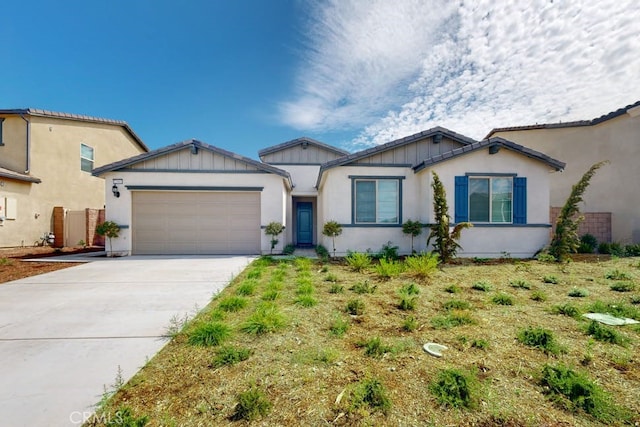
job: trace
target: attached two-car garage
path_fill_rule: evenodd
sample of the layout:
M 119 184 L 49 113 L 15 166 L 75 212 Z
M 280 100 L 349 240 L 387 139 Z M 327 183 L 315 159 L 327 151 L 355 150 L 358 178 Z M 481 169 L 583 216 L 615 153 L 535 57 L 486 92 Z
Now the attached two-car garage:
M 132 191 L 132 234 L 133 254 L 142 255 L 174 254 L 259 254 L 261 237 L 260 232 L 260 192 L 178 191 Z

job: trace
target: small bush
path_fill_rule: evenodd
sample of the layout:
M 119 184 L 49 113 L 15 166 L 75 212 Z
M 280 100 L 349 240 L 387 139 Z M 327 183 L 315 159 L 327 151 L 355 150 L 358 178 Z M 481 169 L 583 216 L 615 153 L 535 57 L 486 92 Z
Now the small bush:
M 431 319 L 432 326 L 436 329 L 448 329 L 459 326 L 466 325 L 476 324 L 477 323 L 468 313 L 462 312 L 455 312 L 442 316 L 436 316 Z
M 142 427 L 146 426 L 149 421 L 149 417 L 145 415 L 139 417 L 135 417 L 130 407 L 119 407 L 114 413 L 112 417 L 104 416 L 104 419 L 106 419 L 106 427 Z M 95 416 L 94 419 L 98 419 L 103 418 L 100 416 Z
M 579 319 L 582 313 L 580 309 L 570 304 L 565 304 L 561 305 L 557 305 L 551 308 L 551 312 L 554 314 L 559 314 L 574 318 L 575 319 Z
M 589 311 L 593 312 L 608 313 L 614 316 L 619 317 L 624 317 L 631 318 L 636 320 L 640 320 L 640 309 L 629 305 L 619 301 L 613 302 L 605 303 L 601 301 L 596 301 L 589 307 Z
M 295 299 L 295 303 L 303 307 L 308 308 L 315 306 L 318 302 L 313 296 L 308 294 L 304 294 Z
M 241 326 L 241 330 L 246 333 L 260 335 L 276 331 L 282 328 L 286 325 L 286 318 L 279 310 L 277 306 L 272 303 L 262 303 L 256 310 Z
M 569 297 L 581 298 L 589 296 L 589 292 L 585 289 L 578 288 L 574 287 L 568 294 Z
M 552 284 L 557 284 L 559 283 L 559 279 L 556 276 L 552 275 L 548 275 L 544 276 L 542 281 L 545 283 Z
M 402 264 L 394 260 L 388 260 L 384 258 L 380 258 L 379 262 L 375 267 L 375 271 L 378 276 L 383 279 L 389 279 L 397 276 L 402 273 Z
M 248 390 L 237 395 L 236 399 L 237 401 L 234 413 L 231 418 L 233 420 L 242 420 L 253 421 L 268 414 L 272 407 L 271 403 L 263 392 L 254 386 Z
M 262 300 L 267 301 L 274 301 L 279 298 L 281 294 L 280 291 L 274 289 L 270 289 L 270 290 L 265 291 L 263 295 L 262 296 Z
M 208 323 L 204 323 L 197 326 L 188 334 L 188 343 L 192 345 L 201 346 L 217 346 L 230 337 L 232 332 L 230 327 L 220 322 L 212 322 Z
M 333 273 L 329 273 L 325 276 L 324 281 L 328 282 L 337 283 L 339 280 L 337 275 Z
M 342 293 L 344 292 L 344 288 L 342 285 L 336 284 L 334 283 L 329 290 L 329 292 L 333 294 Z
M 556 262 L 556 258 L 552 255 L 548 253 L 546 253 L 542 252 L 544 253 L 539 253 L 536 257 L 536 259 L 540 262 L 547 263 L 551 263 Z
M 410 283 L 402 286 L 399 293 L 403 293 L 409 295 L 416 295 L 420 294 L 420 290 L 418 286 L 417 287 L 414 283 Z
M 601 254 L 607 254 L 619 257 L 624 256 L 625 252 L 624 249 L 620 243 L 614 242 L 610 243 L 606 242 L 603 242 L 598 245 L 598 252 Z
M 247 279 L 249 280 L 244 280 L 238 287 L 236 290 L 236 294 L 244 296 L 250 296 L 254 294 L 257 286 L 257 282 L 256 281 L 252 279 Z
M 542 372 L 541 385 L 546 388 L 546 392 L 556 403 L 573 412 L 583 411 L 602 422 L 609 423 L 621 418 L 628 418 L 612 402 L 610 397 L 594 382 L 589 379 L 585 374 L 577 372 L 569 368 L 562 365 L 552 366 L 546 365 Z
M 543 302 L 547 300 L 547 296 L 544 292 L 540 291 L 534 291 L 531 295 L 531 300 L 539 302 Z
M 295 246 L 292 244 L 287 244 L 283 249 L 282 253 L 285 255 L 292 255 L 295 251 Z
M 376 258 L 385 260 L 390 261 L 398 260 L 399 257 L 398 252 L 399 246 L 393 246 L 392 242 L 388 241 L 387 243 L 383 245 L 380 251 L 376 254 Z
M 332 336 L 341 337 L 348 330 L 349 326 L 349 322 L 338 315 L 336 315 L 330 327 L 330 332 Z
M 594 337 L 596 340 L 622 346 L 626 346 L 628 342 L 628 339 L 615 330 L 599 323 L 595 321 L 591 321 L 586 330 L 587 334 Z
M 473 374 L 457 369 L 446 369 L 439 372 L 437 380 L 431 383 L 429 389 L 441 405 L 457 408 L 475 408 L 477 399 L 476 396 L 477 380 Z
M 420 279 L 425 279 L 433 274 L 437 269 L 439 259 L 437 253 L 424 253 L 407 257 L 404 261 L 407 273 Z
M 489 348 L 489 343 L 487 340 L 483 339 L 474 339 L 471 343 L 471 347 L 473 348 L 477 348 L 483 350 L 485 350 Z
M 622 292 L 631 292 L 635 290 L 635 286 L 633 283 L 629 282 L 618 282 L 610 286 L 611 291 Z
M 498 305 L 513 305 L 514 303 L 513 297 L 509 295 L 504 293 L 501 293 L 496 295 L 492 298 L 492 302 Z
M 448 300 L 442 304 L 443 309 L 448 311 L 453 310 L 465 310 L 470 309 L 470 305 L 467 301 L 457 300 Z
M 625 246 L 625 255 L 629 257 L 636 257 L 640 256 L 640 244 L 630 244 Z
M 511 287 L 519 289 L 523 289 L 530 290 L 531 288 L 531 284 L 527 281 L 523 279 L 514 279 L 516 280 L 511 280 L 510 283 Z
M 489 292 L 492 288 L 491 284 L 487 282 L 483 281 L 479 281 L 474 283 L 471 287 L 472 289 L 484 292 Z
M 455 284 L 454 284 L 447 286 L 444 290 L 445 292 L 453 294 L 462 292 L 461 291 L 461 288 L 457 285 Z
M 223 311 L 228 312 L 236 312 L 241 310 L 245 308 L 248 303 L 248 299 L 238 296 L 230 296 L 224 298 L 219 301 L 218 308 Z
M 304 257 L 298 257 L 294 259 L 294 264 L 297 272 L 306 272 L 310 271 L 310 270 L 312 263 L 311 259 Z
M 367 379 L 364 379 L 357 383 L 350 394 L 350 401 L 349 410 L 353 412 L 365 406 L 374 411 L 380 411 L 386 414 L 391 409 L 392 405 L 391 401 L 387 394 L 387 391 L 382 382 L 375 378 L 371 378 Z
M 597 247 L 598 243 L 596 237 L 588 233 L 581 236 L 579 245 L 577 251 L 579 253 L 584 253 L 589 254 L 594 252 Z
M 360 315 L 364 313 L 364 310 L 365 306 L 364 302 L 358 299 L 356 299 L 348 301 L 346 308 L 346 312 L 352 315 Z
M 264 268 L 262 267 L 256 267 L 252 269 L 247 273 L 247 279 L 260 279 L 264 271 Z
M 520 342 L 528 346 L 536 348 L 541 350 L 548 354 L 552 354 L 557 355 L 563 351 L 556 341 L 551 331 L 541 328 L 529 328 L 520 331 L 517 337 Z
M 252 353 L 251 350 L 244 348 L 239 348 L 231 346 L 226 346 L 221 348 L 217 351 L 212 363 L 213 368 L 218 368 L 224 366 L 230 366 L 238 363 L 248 359 Z
M 312 283 L 303 283 L 298 286 L 296 290 L 296 295 L 311 295 L 315 292 L 315 288 Z
M 369 254 L 363 253 L 354 252 L 349 254 L 345 259 L 345 260 L 351 269 L 356 272 L 361 272 L 369 268 L 372 262 L 371 258 Z
M 401 292 L 399 292 L 399 294 L 400 300 L 398 304 L 398 308 L 405 311 L 414 310 L 415 310 L 417 303 L 417 298 L 415 295 L 411 295 Z
M 606 279 L 615 280 L 632 280 L 633 276 L 626 272 L 618 270 L 619 269 L 613 269 L 615 270 L 610 270 L 605 273 L 605 277 Z
M 329 257 L 329 252 L 325 246 L 321 245 L 317 245 L 315 249 L 317 254 L 320 259 L 324 262 L 328 261 Z
M 369 281 L 367 280 L 366 280 L 362 282 L 358 282 L 350 288 L 348 289 L 358 294 L 372 294 L 376 291 L 377 287 L 377 285 L 370 285 Z
M 380 358 L 386 353 L 390 352 L 392 349 L 390 346 L 384 345 L 379 337 L 375 337 L 365 342 L 360 343 L 359 346 L 365 348 L 365 355 L 376 358 Z
M 412 316 L 407 316 L 404 320 L 402 326 L 403 330 L 407 331 L 408 332 L 412 332 L 417 329 L 419 325 L 418 324 L 417 320 Z
M 635 295 L 630 298 L 630 303 L 636 305 L 640 304 L 640 295 Z

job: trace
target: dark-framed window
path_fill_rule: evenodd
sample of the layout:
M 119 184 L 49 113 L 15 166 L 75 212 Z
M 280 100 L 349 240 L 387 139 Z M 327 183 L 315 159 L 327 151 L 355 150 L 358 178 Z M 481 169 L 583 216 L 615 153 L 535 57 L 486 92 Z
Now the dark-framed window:
M 94 161 L 94 149 L 86 144 L 81 144 L 80 150 L 81 170 L 83 171 L 91 173 L 93 169 Z
M 390 225 L 396 225 L 401 223 L 401 216 L 402 180 L 405 177 L 390 177 L 352 176 L 352 206 L 353 210 L 352 221 L 353 224 Z
M 471 222 L 481 224 L 527 224 L 527 182 L 526 177 L 519 177 L 514 174 L 469 174 L 455 177 L 455 222 Z

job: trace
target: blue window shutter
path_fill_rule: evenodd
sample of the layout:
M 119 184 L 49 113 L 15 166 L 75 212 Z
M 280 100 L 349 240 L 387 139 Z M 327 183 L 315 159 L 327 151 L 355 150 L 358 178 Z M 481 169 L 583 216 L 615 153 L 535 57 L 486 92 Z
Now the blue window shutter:
M 527 184 L 526 177 L 515 177 L 513 183 L 514 187 L 513 202 L 514 200 L 513 223 L 516 224 L 526 224 L 527 220 Z
M 468 176 L 455 176 L 455 212 L 454 219 L 455 223 L 466 222 L 468 221 Z

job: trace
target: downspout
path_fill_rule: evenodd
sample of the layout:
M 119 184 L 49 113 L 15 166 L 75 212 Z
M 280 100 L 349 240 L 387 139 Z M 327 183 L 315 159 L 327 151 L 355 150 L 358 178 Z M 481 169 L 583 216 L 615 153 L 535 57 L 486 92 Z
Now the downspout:
M 26 119 L 23 113 L 19 113 L 20 117 L 26 122 L 26 163 L 25 174 L 29 174 L 30 172 L 30 147 L 31 143 L 30 126 L 30 120 Z

